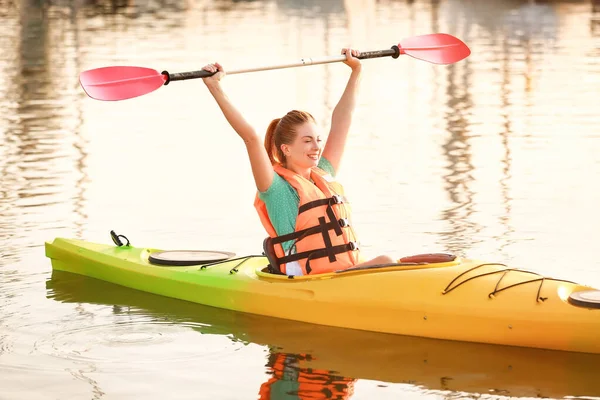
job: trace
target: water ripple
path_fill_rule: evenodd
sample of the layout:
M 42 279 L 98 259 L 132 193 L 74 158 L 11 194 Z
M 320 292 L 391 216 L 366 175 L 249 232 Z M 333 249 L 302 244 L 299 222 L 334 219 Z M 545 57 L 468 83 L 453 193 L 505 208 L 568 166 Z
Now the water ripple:
M 174 323 L 151 320 L 143 321 L 136 320 L 115 323 L 94 325 L 69 329 L 61 330 L 35 342 L 34 347 L 35 351 L 58 358 L 74 361 L 96 364 L 110 363 L 112 367 L 119 364 L 130 365 L 133 358 L 136 363 L 172 363 L 195 359 L 199 357 L 208 358 L 217 358 L 223 349 L 211 349 L 198 346 L 193 349 L 187 348 L 183 352 L 181 348 L 171 351 L 166 350 L 170 344 L 175 344 L 188 329 L 198 327 L 196 323 Z M 154 346 L 161 350 L 157 353 L 147 349 Z M 231 342 L 231 346 L 242 347 L 241 343 Z M 147 348 L 141 352 L 140 347 Z
M 11 338 L 12 337 L 7 334 L 2 334 L 4 335 L 0 335 L 0 355 L 11 352 L 13 348 Z M 0 331 L 5 331 L 8 329 L 4 326 L 0 326 Z

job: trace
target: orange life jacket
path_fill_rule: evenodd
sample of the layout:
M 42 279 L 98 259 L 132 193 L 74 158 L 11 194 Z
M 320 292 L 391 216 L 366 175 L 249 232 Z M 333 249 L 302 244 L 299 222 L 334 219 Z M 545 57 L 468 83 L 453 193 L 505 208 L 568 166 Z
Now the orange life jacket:
M 336 182 L 330 174 L 316 167 L 312 168 L 310 176 L 314 183 L 278 164 L 274 164 L 274 171 L 283 178 L 299 193 L 299 209 L 294 233 L 278 236 L 269 218 L 265 203 L 256 195 L 254 204 L 257 210 L 262 223 L 271 238 L 269 241 L 274 248 L 275 260 L 270 260 L 273 268 L 286 274 L 285 264 L 297 260 L 304 274 L 319 274 L 352 267 L 358 263 L 359 257 L 358 242 L 354 231 L 350 224 L 351 209 L 345 199 L 342 185 Z M 281 243 L 291 240 L 295 241 L 296 254 L 285 254 Z
M 354 379 L 336 375 L 331 371 L 308 368 L 312 359 L 311 355 L 279 353 L 272 353 L 269 358 L 268 365 L 272 371 L 272 378 L 261 385 L 259 392 L 259 400 L 280 399 L 283 391 L 287 396 L 296 396 L 301 400 L 349 399 L 354 394 Z

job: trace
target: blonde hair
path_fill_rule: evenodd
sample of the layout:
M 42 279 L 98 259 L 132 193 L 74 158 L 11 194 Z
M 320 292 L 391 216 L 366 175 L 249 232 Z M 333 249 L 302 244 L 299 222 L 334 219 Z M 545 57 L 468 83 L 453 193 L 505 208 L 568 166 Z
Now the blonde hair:
M 272 164 L 279 163 L 284 164 L 285 156 L 281 147 L 282 144 L 291 144 L 296 138 L 297 134 L 296 127 L 307 122 L 316 122 L 314 118 L 310 113 L 296 110 L 292 110 L 283 117 L 272 120 L 268 127 L 266 132 L 264 144 L 270 160 Z

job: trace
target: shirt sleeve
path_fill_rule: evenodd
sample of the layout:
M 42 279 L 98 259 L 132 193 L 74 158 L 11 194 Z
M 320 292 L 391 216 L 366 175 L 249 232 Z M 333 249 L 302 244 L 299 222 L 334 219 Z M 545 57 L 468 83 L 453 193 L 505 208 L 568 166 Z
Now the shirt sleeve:
M 331 176 L 335 177 L 336 175 L 335 170 L 330 161 L 323 157 L 321 157 L 318 164 L 318 168 L 319 168 L 330 174 Z
M 260 199 L 266 203 L 268 199 L 271 199 L 278 194 L 285 183 L 284 179 L 276 173 L 273 173 L 273 179 L 270 186 L 268 187 L 266 191 L 261 192 L 260 190 L 258 193 Z

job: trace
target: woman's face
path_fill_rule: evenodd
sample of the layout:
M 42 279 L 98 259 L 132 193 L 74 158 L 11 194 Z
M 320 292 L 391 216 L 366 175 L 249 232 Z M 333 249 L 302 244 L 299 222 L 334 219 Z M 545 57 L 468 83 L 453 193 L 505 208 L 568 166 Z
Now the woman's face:
M 311 168 L 317 166 L 322 152 L 322 139 L 318 133 L 315 123 L 307 122 L 296 127 L 297 136 L 292 144 L 288 145 L 282 145 L 282 149 L 286 157 L 286 161 L 288 165 L 293 165 L 299 168 Z

